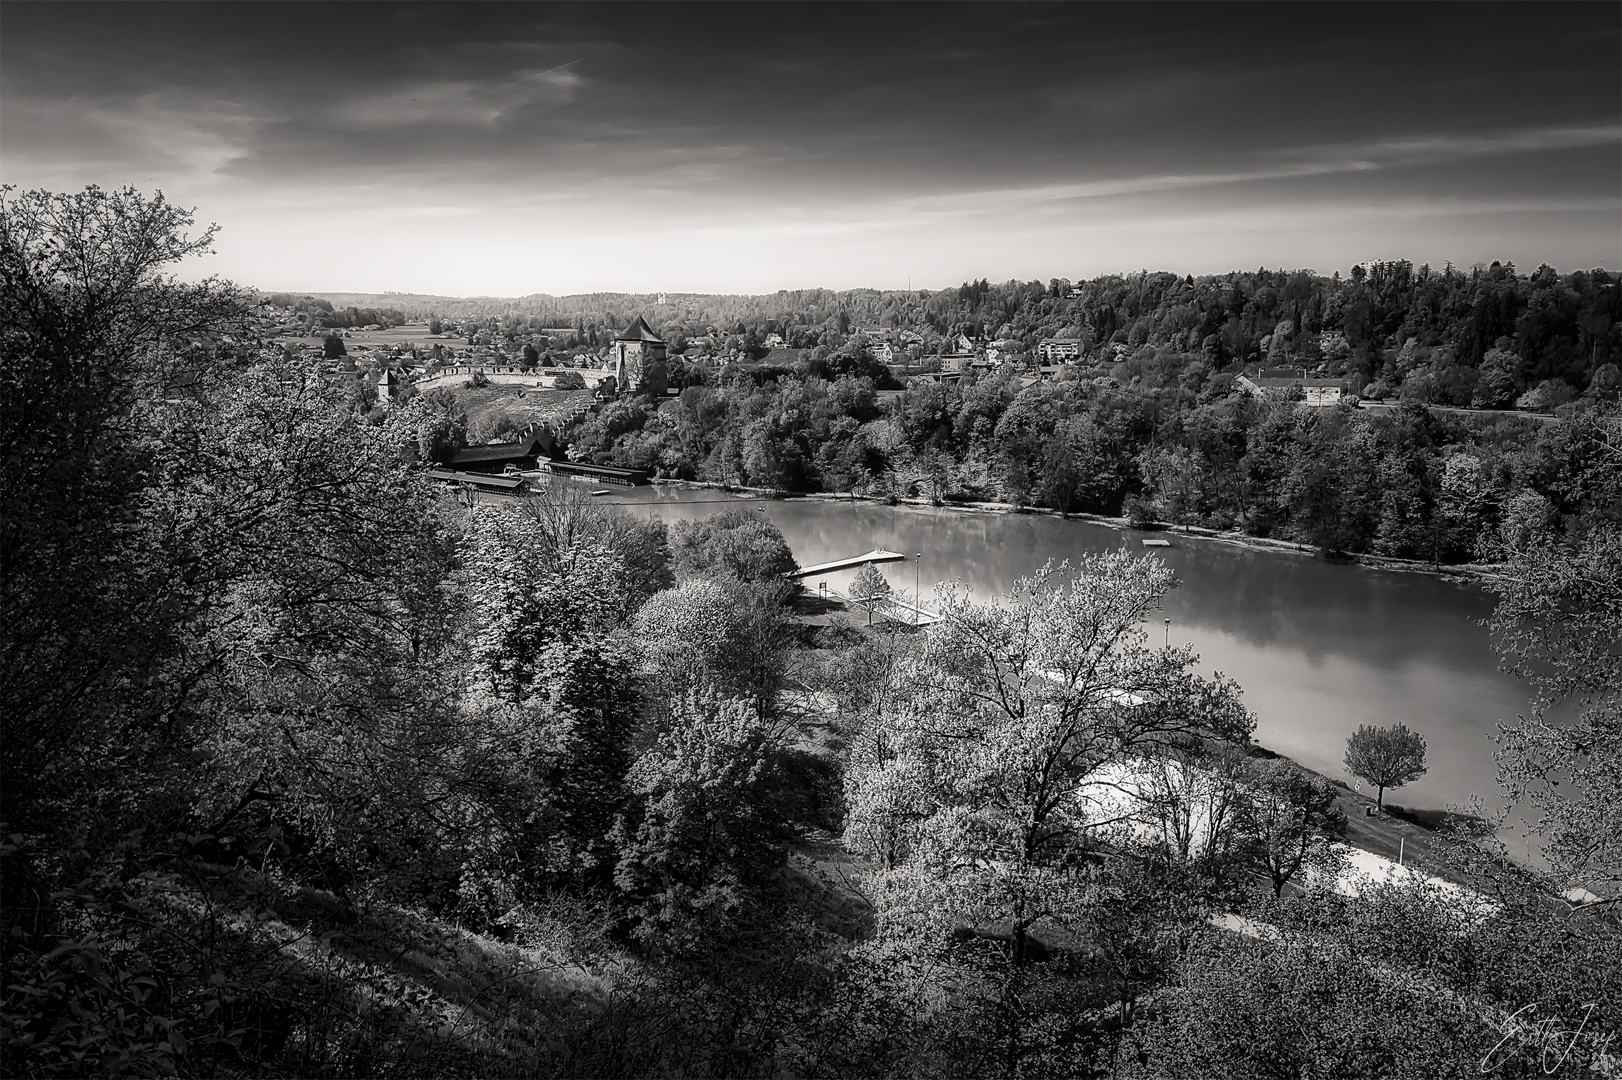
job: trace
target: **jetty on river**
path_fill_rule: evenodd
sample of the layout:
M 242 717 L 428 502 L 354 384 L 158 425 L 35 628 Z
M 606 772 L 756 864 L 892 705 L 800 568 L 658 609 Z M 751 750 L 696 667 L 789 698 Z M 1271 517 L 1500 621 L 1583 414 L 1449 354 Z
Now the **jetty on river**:
M 860 568 L 867 565 L 908 561 L 911 557 L 903 553 L 877 548 L 857 556 L 825 562 L 802 568 L 790 574 L 791 578 L 803 579 L 818 575 Z M 894 622 L 920 626 L 929 625 L 939 621 L 939 616 L 912 602 L 892 596 L 886 596 L 875 610 L 883 613 L 882 617 Z M 824 590 L 826 594 L 848 605 L 860 606 L 860 602 L 844 596 L 833 590 Z M 824 624 L 826 617 L 811 616 L 808 621 Z
M 818 564 L 800 569 L 788 576 L 796 578 L 805 578 L 816 574 L 836 572 L 871 564 L 904 561 L 908 559 L 908 555 L 883 549 L 873 549 L 865 554 Z

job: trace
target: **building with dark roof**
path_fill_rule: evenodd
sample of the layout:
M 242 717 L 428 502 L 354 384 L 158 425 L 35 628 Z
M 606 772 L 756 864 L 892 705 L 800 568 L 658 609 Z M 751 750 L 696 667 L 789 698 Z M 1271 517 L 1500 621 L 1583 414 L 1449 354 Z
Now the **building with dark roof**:
M 555 443 L 550 431 L 541 430 L 516 441 L 469 447 L 458 450 L 446 466 L 452 470 L 482 473 L 501 473 L 509 466 L 524 470 L 536 469 L 540 461 L 550 457 L 555 448 Z
M 1345 380 L 1308 378 L 1305 368 L 1262 368 L 1253 374 L 1241 374 L 1237 380 L 1241 387 L 1254 396 L 1261 397 L 1271 394 L 1284 395 L 1299 389 L 1306 404 L 1313 406 L 1332 406 L 1338 404 L 1347 391 Z
M 511 496 L 524 496 L 528 490 L 527 481 L 521 477 L 493 475 L 436 468 L 429 471 L 428 475 L 431 480 L 454 485 L 467 489 Z
M 619 391 L 631 392 L 643 390 L 649 366 L 655 363 L 663 364 L 667 355 L 667 343 L 652 331 L 640 314 L 611 343 L 611 355 L 614 361 L 615 385 Z M 652 389 L 661 394 L 665 388 L 661 385 Z

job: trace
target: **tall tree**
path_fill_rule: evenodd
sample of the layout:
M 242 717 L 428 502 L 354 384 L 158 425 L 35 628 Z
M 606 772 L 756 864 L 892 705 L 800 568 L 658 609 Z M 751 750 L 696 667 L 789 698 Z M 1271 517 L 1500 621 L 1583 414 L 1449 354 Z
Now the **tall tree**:
M 1384 789 L 1399 787 L 1418 779 L 1426 773 L 1425 759 L 1427 748 L 1423 737 L 1399 723 L 1385 728 L 1361 725 L 1348 740 L 1344 758 L 1345 767 L 1354 775 L 1377 787 L 1377 805 L 1382 806 Z
M 191 213 L 127 188 L 111 192 L 92 187 L 76 195 L 0 191 L 0 541 L 0 694 L 6 720 L 0 759 L 0 815 L 13 825 L 61 823 L 51 801 L 97 788 L 97 773 L 174 729 L 177 687 L 160 677 L 196 608 L 187 569 L 166 560 L 147 491 L 164 448 L 149 427 L 152 413 L 198 389 L 215 353 L 205 342 L 245 331 L 243 298 L 235 288 L 212 278 L 187 286 L 167 272 L 170 265 L 210 249 L 215 229 L 190 237 Z
M 759 582 L 780 581 L 797 568 L 792 553 L 779 530 L 761 513 L 739 508 L 698 520 L 678 523 L 672 531 L 671 546 L 678 572 L 684 576 L 726 575 L 744 581 Z
M 868 625 L 871 625 L 873 612 L 887 602 L 892 590 L 886 578 L 870 563 L 861 567 L 855 576 L 849 590 L 851 600 L 866 610 L 868 614 Z
M 847 844 L 882 856 L 889 868 L 877 881 L 882 929 L 935 936 L 955 926 L 996 927 L 1008 937 L 1016 966 L 1032 959 L 1032 932 L 1077 925 L 1094 893 L 1079 858 L 1102 830 L 1125 819 L 1095 796 L 1099 781 L 1158 747 L 1193 738 L 1245 738 L 1251 724 L 1231 682 L 1200 679 L 1187 671 L 1196 657 L 1186 648 L 1150 649 L 1142 624 L 1174 579 L 1161 561 L 1114 552 L 1086 558 L 1074 568 L 1049 566 L 1017 583 L 1008 598 L 979 606 L 953 587 L 940 590 L 941 623 L 930 629 L 923 655 L 894 673 L 907 692 L 862 731 L 847 777 Z
M 626 781 L 637 802 L 615 829 L 621 853 L 614 877 L 619 887 L 640 900 L 645 932 L 656 933 L 700 914 L 711 916 L 741 902 L 743 886 L 770 872 L 781 859 L 777 825 L 768 813 L 767 794 L 774 744 L 770 727 L 746 703 L 703 693 L 688 693 L 679 700 L 666 727 L 633 766 Z
M 1274 761 L 1260 767 L 1244 795 L 1240 827 L 1240 848 L 1247 862 L 1267 874 L 1276 896 L 1282 894 L 1284 886 L 1304 869 L 1331 870 L 1335 863 L 1334 839 L 1345 833 L 1346 819 L 1336 806 L 1337 794 L 1334 785 L 1324 778 L 1310 776 L 1288 761 Z
M 1494 585 L 1500 600 L 1488 622 L 1508 669 L 1529 679 L 1537 692 L 1532 716 L 1501 730 L 1497 754 L 1508 804 L 1528 800 L 1538 813 L 1528 828 L 1545 841 L 1545 852 L 1560 877 L 1572 885 L 1607 894 L 1622 883 L 1622 823 L 1615 809 L 1622 804 L 1622 613 L 1622 413 L 1613 409 L 1580 432 L 1588 452 L 1578 457 L 1571 483 L 1596 495 L 1586 516 L 1572 519 L 1564 529 L 1546 501 L 1537 498 L 1533 510 L 1506 514 L 1500 551 L 1508 560 L 1507 572 Z M 1576 717 L 1568 723 L 1550 723 L 1545 712 L 1560 701 L 1575 704 Z

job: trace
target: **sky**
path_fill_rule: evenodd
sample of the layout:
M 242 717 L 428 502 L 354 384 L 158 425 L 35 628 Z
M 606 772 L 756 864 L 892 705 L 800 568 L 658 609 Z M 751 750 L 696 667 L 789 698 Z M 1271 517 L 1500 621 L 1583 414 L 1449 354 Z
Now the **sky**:
M 697 5 L 30 3 L 0 2 L 0 182 L 67 192 L 91 183 L 156 191 L 222 227 L 213 254 L 187 267 L 264 289 L 516 296 L 600 291 L 761 292 L 810 287 L 939 288 L 969 280 L 1083 278 L 1147 268 L 1197 274 L 1265 266 L 1335 271 L 1378 258 L 1465 266 L 1497 260 L 1564 270 L 1622 266 L 1622 4 L 799 4 Z

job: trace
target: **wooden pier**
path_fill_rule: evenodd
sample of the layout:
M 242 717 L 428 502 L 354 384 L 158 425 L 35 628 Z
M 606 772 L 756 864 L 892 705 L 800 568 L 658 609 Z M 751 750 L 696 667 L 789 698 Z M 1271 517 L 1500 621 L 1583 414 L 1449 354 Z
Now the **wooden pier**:
M 864 554 L 849 558 L 822 563 L 800 569 L 788 576 L 799 578 L 805 578 L 816 574 L 831 573 L 871 564 L 905 561 L 910 557 L 904 554 L 883 549 L 875 549 Z

